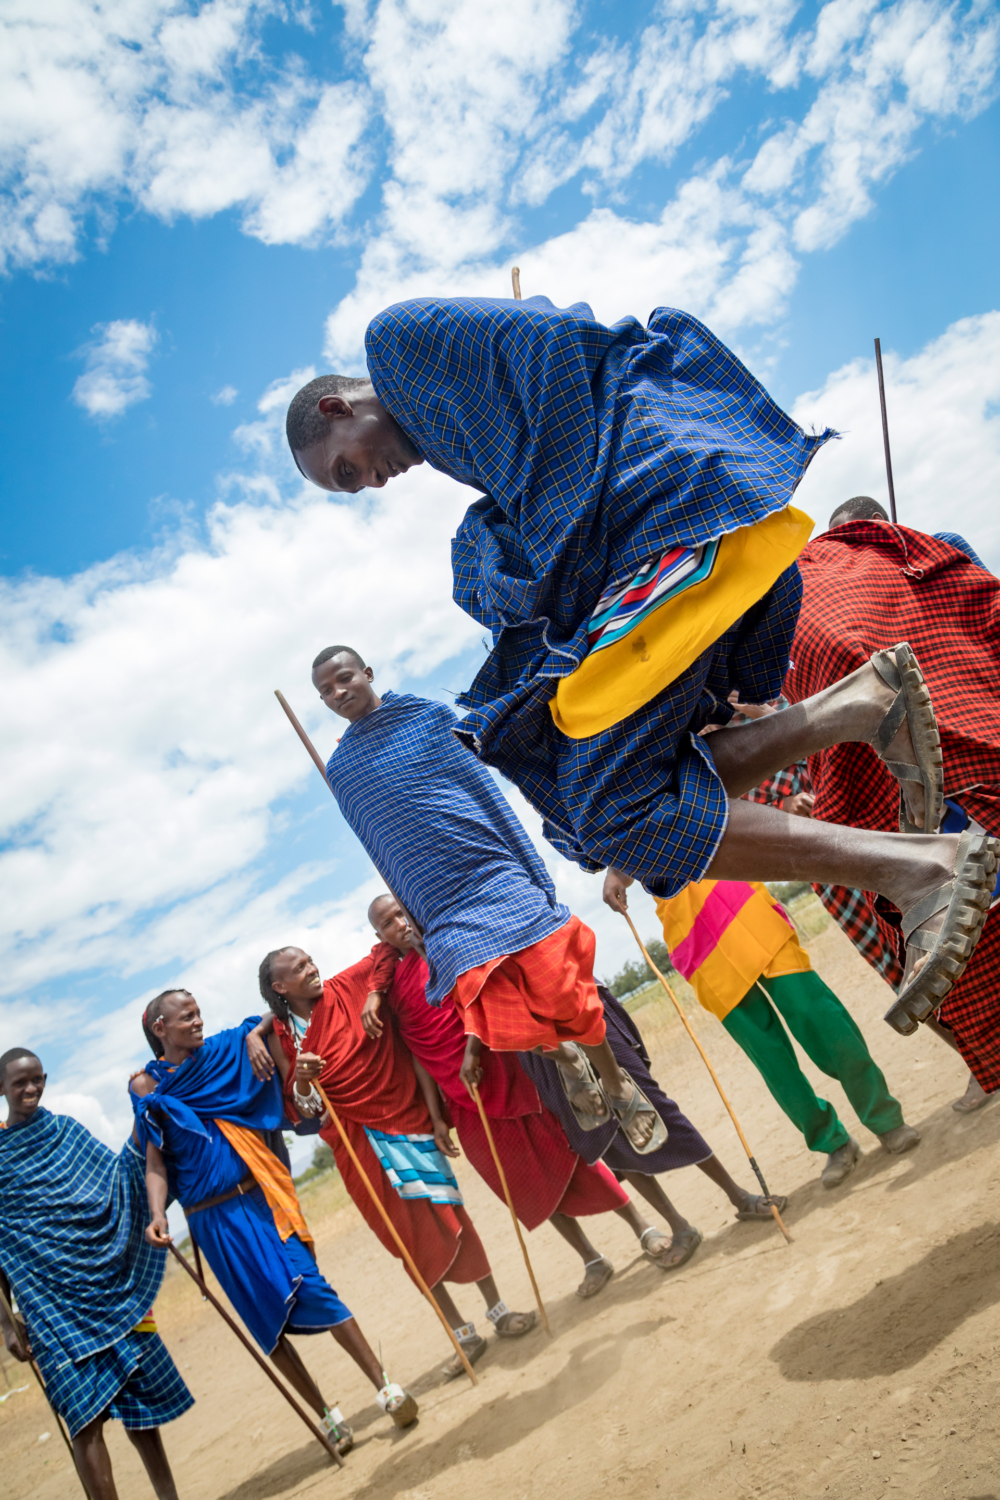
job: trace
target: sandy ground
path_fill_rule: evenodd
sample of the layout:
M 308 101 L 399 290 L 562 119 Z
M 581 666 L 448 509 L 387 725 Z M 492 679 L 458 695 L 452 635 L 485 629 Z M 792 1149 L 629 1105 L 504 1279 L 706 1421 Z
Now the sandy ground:
M 547 1225 L 527 1238 L 554 1332 L 494 1346 L 477 1368 L 480 1385 L 440 1380 L 445 1335 L 402 1272 L 366 1231 L 334 1178 L 322 1180 L 305 1196 L 323 1267 L 391 1368 L 421 1399 L 419 1424 L 398 1434 L 373 1404 L 369 1388 L 326 1335 L 298 1343 L 329 1399 L 338 1401 L 357 1429 L 358 1444 L 338 1474 L 214 1313 L 172 1269 L 157 1306 L 160 1328 L 198 1403 L 165 1433 L 182 1500 L 255 1500 L 323 1494 L 406 1500 L 564 1500 L 619 1494 L 709 1500 L 756 1495 L 792 1500 L 904 1497 L 909 1500 L 998 1500 L 1000 1344 L 999 1106 L 963 1118 L 949 1108 L 966 1084 L 961 1061 L 929 1033 L 899 1039 L 880 1020 L 890 995 L 837 929 L 829 927 L 810 942 L 815 964 L 852 1009 L 923 1143 L 912 1155 L 890 1159 L 858 1123 L 836 1083 L 826 1089 L 866 1154 L 844 1188 L 826 1192 L 817 1181 L 822 1161 L 808 1153 L 744 1057 L 714 1020 L 698 1011 L 695 1019 L 772 1187 L 789 1194 L 790 1248 L 769 1225 L 738 1225 L 716 1189 L 693 1167 L 664 1180 L 670 1195 L 707 1237 L 699 1254 L 681 1271 L 667 1276 L 642 1258 L 628 1229 L 613 1215 L 588 1222 L 594 1237 L 618 1270 L 602 1296 L 586 1303 L 574 1296 L 579 1263 Z M 8 1500 L 60 1500 L 79 1492 L 51 1417 L 34 1389 L 0 1404 L 3 1492 Z M 699 1059 L 664 1006 L 652 1002 L 637 1013 L 661 1078 L 740 1180 L 750 1181 L 738 1141 Z M 463 1186 L 509 1305 L 530 1306 L 530 1288 L 504 1207 L 459 1163 Z M 122 1431 L 108 1427 L 121 1497 L 152 1493 Z M 462 1289 L 460 1306 L 481 1317 L 475 1290 Z M 6 1361 L 3 1372 L 13 1385 L 23 1384 L 23 1368 Z

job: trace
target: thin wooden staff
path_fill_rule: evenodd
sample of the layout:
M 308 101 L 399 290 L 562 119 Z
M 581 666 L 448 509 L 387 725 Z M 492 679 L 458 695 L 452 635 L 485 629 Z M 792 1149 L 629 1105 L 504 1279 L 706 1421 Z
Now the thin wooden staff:
M 476 1103 L 494 1162 L 498 1172 L 503 1192 L 511 1217 L 545 1331 L 551 1338 L 551 1330 L 546 1311 L 530 1261 L 504 1171 L 485 1109 L 481 1097 L 478 1085 L 472 1084 L 472 1093 Z
M 78 1467 L 71 1439 L 49 1397 L 44 1379 L 33 1357 L 29 1354 L 28 1361 L 69 1453 L 72 1464 L 85 1495 L 90 1500 L 90 1492 Z M 0 1288 L 0 1303 L 13 1329 L 17 1333 L 18 1323 L 11 1305 L 2 1288 Z M 28 1338 L 27 1330 L 24 1337 Z
M 880 338 L 875 338 L 874 342 L 878 379 L 884 450 L 890 508 L 891 522 L 896 525 L 897 519 L 892 468 L 883 371 Z
M 339 1467 L 343 1467 L 343 1461 L 334 1443 L 329 1440 L 296 1400 L 217 1299 L 183 1254 L 171 1241 L 167 1247 L 190 1277 L 201 1289 L 204 1299 L 209 1301 L 268 1377 L 289 1403 L 327 1453 L 333 1457 Z
M 350 1157 L 413 1278 L 440 1320 L 472 1384 L 478 1384 L 478 1379 L 464 1351 L 397 1231 L 384 1205 L 378 1196 L 348 1137 L 338 1116 L 318 1080 L 313 1081 Z M 328 790 L 332 791 L 326 777 L 326 768 L 314 745 L 280 690 L 275 690 L 275 695 L 285 714 L 319 771 Z
M 520 272 L 518 266 L 513 266 L 511 272 L 513 296 L 517 300 L 522 300 L 522 296 L 520 284 Z
M 754 1157 L 734 1111 L 722 1087 L 718 1077 L 706 1053 L 690 1024 L 674 992 L 664 976 L 653 962 L 628 912 L 622 911 L 646 962 L 667 993 L 708 1070 L 731 1119 L 762 1190 L 771 1212 L 787 1243 L 791 1244 L 792 1240 L 771 1197 L 762 1173 Z
M 327 1112 L 335 1125 L 345 1148 L 383 1220 L 413 1278 L 440 1320 L 461 1362 L 473 1385 L 478 1384 L 478 1379 L 469 1361 L 447 1319 L 432 1295 L 428 1286 L 412 1258 L 383 1204 L 376 1194 L 370 1179 L 355 1151 L 339 1118 L 317 1078 L 313 1081 Z

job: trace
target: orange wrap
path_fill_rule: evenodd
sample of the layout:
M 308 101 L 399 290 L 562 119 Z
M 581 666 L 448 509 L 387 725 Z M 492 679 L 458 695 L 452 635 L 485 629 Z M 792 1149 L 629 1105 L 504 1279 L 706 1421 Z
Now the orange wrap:
M 315 1245 L 301 1210 L 292 1178 L 288 1170 L 263 1142 L 256 1130 L 217 1118 L 215 1122 L 220 1131 L 243 1161 L 263 1192 L 274 1219 L 276 1228 L 283 1242 L 295 1234 L 310 1247 Z

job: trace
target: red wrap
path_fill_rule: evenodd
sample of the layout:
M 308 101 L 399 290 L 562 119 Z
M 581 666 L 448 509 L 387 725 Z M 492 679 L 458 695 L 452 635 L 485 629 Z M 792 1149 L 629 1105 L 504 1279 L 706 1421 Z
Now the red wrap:
M 537 1227 L 557 1211 L 575 1217 L 612 1210 L 627 1202 L 627 1196 L 603 1163 L 588 1165 L 571 1148 L 557 1119 L 541 1102 L 535 1088 L 512 1052 L 493 1052 L 484 1046 L 479 1059 L 484 1075 L 479 1089 L 517 1215 L 528 1230 Z M 465 1155 L 501 1200 L 502 1186 L 476 1105 L 459 1077 L 466 1044 L 464 1025 L 450 996 L 438 1007 L 426 1002 L 427 964 L 415 951 L 401 960 L 386 999 L 397 1019 L 402 1040 L 439 1087 Z
M 805 590 L 784 691 L 792 702 L 802 701 L 864 664 L 873 651 L 907 640 L 913 648 L 929 687 L 943 744 L 945 795 L 957 801 L 992 834 L 1000 834 L 1000 582 L 949 544 L 909 528 L 878 521 L 854 521 L 814 539 L 798 557 Z M 946 999 L 940 1011 L 973 1074 L 988 1092 L 1000 1088 L 1000 913 L 995 909 L 963 978 Z M 831 822 L 894 832 L 898 827 L 899 787 L 868 745 L 839 744 L 808 759 L 816 798 L 813 816 Z M 880 914 L 879 927 L 886 948 L 902 957 L 899 928 Z
M 394 949 L 379 943 L 368 957 L 325 982 L 321 999 L 315 1005 L 301 1049 L 324 1058 L 320 1081 L 378 1197 L 429 1287 L 444 1279 L 457 1282 L 479 1281 L 489 1274 L 489 1261 L 466 1209 L 436 1204 L 424 1199 L 403 1201 L 388 1181 L 365 1133 L 365 1126 L 396 1134 L 432 1134 L 432 1125 L 409 1056 L 390 1020 L 377 1042 L 365 1036 L 360 1017 L 368 992 L 389 986 L 398 956 Z M 331 1121 L 320 1133 L 333 1151 L 342 1179 L 363 1218 L 388 1250 L 399 1258 L 399 1251 Z M 277 1019 L 274 1028 L 288 1059 L 294 1064 L 297 1049 L 287 1026 Z M 287 1106 L 292 1112 L 293 1065 L 285 1084 Z

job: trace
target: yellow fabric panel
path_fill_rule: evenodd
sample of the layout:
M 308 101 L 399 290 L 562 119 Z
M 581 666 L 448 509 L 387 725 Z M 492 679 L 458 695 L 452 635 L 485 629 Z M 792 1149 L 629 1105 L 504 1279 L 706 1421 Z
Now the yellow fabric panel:
M 134 1328 L 132 1331 L 136 1333 L 156 1333 L 158 1329 L 152 1309 Z
M 759 601 L 807 544 L 814 522 L 801 511 L 790 505 L 753 526 L 742 528 L 722 538 L 712 575 L 662 605 L 624 638 L 587 656 L 575 671 L 561 679 L 549 707 L 556 726 L 570 738 L 585 738 L 605 731 L 638 710 L 676 679 L 751 606 Z
M 229 1143 L 241 1158 L 263 1191 L 281 1239 L 285 1242 L 294 1232 L 306 1244 L 312 1246 L 314 1243 L 301 1210 L 292 1178 L 288 1170 L 265 1144 L 256 1131 L 218 1118 L 215 1123 Z
M 761 976 L 771 977 L 811 969 L 809 957 L 786 920 L 775 909 L 773 899 L 763 884 L 749 881 L 754 893 L 728 923 L 695 969 L 686 975 L 700 1004 L 721 1019 L 735 1008 Z M 694 882 L 673 898 L 657 900 L 656 907 L 663 929 L 664 940 L 672 956 L 690 936 L 698 918 L 708 904 L 712 892 L 721 882 L 709 881 Z

